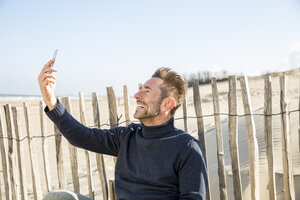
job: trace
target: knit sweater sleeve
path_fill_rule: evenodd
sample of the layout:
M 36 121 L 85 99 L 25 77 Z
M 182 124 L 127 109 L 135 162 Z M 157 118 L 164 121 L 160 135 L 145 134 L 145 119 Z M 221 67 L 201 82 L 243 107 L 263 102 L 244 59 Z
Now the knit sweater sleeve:
M 49 118 L 53 121 L 64 137 L 74 146 L 88 150 L 99 153 L 117 156 L 120 146 L 121 142 L 121 138 L 126 128 L 124 127 L 119 127 L 112 129 L 107 130 L 103 129 L 89 128 L 85 126 L 72 117 L 62 104 L 58 101 L 57 106 L 53 110 L 49 111 L 48 107 L 45 108 L 45 112 Z
M 204 158 L 199 144 L 195 139 L 189 142 L 187 148 L 183 152 L 180 161 L 179 170 L 178 174 L 179 180 L 180 200 L 206 200 L 206 189 L 208 184 L 206 167 Z

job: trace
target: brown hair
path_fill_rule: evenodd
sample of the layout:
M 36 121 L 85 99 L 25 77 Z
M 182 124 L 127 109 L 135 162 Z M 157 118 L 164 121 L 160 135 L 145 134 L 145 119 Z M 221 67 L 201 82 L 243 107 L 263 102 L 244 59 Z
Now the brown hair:
M 174 116 L 175 112 L 178 108 L 183 102 L 186 94 L 186 83 L 182 77 L 180 75 L 173 71 L 169 68 L 162 67 L 162 68 L 157 69 L 153 75 L 152 74 L 152 78 L 156 77 L 162 79 L 164 82 L 163 86 L 160 88 L 162 93 L 161 94 L 161 99 L 165 98 L 166 97 L 172 97 L 176 100 L 176 105 L 172 108 L 170 112 L 171 116 Z

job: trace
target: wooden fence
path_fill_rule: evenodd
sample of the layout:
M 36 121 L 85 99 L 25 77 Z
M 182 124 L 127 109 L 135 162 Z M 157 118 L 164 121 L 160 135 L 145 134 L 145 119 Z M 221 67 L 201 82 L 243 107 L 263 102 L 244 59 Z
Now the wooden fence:
M 62 142 L 62 136 L 58 129 L 54 127 L 53 134 L 45 136 L 45 128 L 44 105 L 42 101 L 40 103 L 40 137 L 33 137 L 30 125 L 32 123 L 28 110 L 27 102 L 23 104 L 26 136 L 22 138 L 20 134 L 21 127 L 19 122 L 22 114 L 19 107 L 12 107 L 8 104 L 3 106 L 5 116 L 2 116 L 0 111 L 0 146 L 3 181 L 1 179 L 0 196 L 0 200 L 4 197 L 5 200 L 16 199 L 29 199 L 40 200 L 44 194 L 53 189 L 52 178 L 50 171 L 48 151 L 49 148 L 45 138 L 55 136 L 56 163 L 58 186 L 55 188 L 66 189 L 67 185 L 64 164 Z M 220 116 L 223 114 L 228 116 L 229 147 L 230 151 L 232 172 L 233 192 L 234 199 L 243 199 L 242 193 L 241 172 L 239 158 L 238 133 L 238 117 L 243 116 L 245 120 L 247 134 L 249 158 L 249 176 L 251 188 L 251 199 L 255 200 L 259 199 L 259 174 L 258 147 L 254 120 L 247 77 L 239 77 L 240 82 L 242 98 L 244 110 L 244 115 L 238 115 L 237 100 L 237 78 L 234 76 L 228 76 L 228 83 L 229 88 L 228 97 L 228 113 L 220 113 L 219 96 L 216 77 L 211 79 L 213 103 L 213 115 L 203 115 L 199 88 L 198 82 L 196 80 L 193 85 L 193 99 L 198 130 L 198 136 L 205 159 L 207 160 L 207 153 L 205 140 L 204 121 L 204 117 L 214 116 L 216 139 L 217 158 L 219 185 L 219 198 L 223 200 L 228 199 L 225 168 L 224 161 L 224 148 Z M 291 142 L 289 126 L 289 113 L 292 111 L 287 111 L 287 93 L 286 76 L 280 77 L 280 100 L 282 132 L 282 157 L 285 199 L 295 199 L 295 188 L 293 178 L 291 155 Z M 271 77 L 266 76 L 264 79 L 265 86 L 264 107 L 264 125 L 265 142 L 268 166 L 269 192 L 270 199 L 276 199 L 275 175 L 274 164 L 272 125 L 272 97 Z M 96 154 L 97 171 L 101 185 L 102 196 L 103 200 L 116 199 L 113 180 L 107 180 L 104 158 L 102 154 Z M 71 168 L 73 191 L 80 193 L 81 189 L 78 167 L 77 148 L 69 144 L 70 164 Z M 107 93 L 109 112 L 109 120 L 111 128 L 118 126 L 120 123 L 117 112 L 117 101 L 112 87 L 107 87 Z M 86 170 L 86 174 L 88 186 L 88 196 L 94 199 L 97 188 L 94 187 L 91 163 L 92 158 L 90 152 L 85 151 Z M 97 94 L 93 92 L 92 97 L 94 127 L 100 128 L 100 119 L 99 98 Z M 129 115 L 129 101 L 127 87 L 123 86 L 124 96 L 125 121 L 126 127 L 131 121 Z M 80 119 L 82 124 L 87 125 L 86 118 L 85 103 L 82 92 L 79 95 Z M 24 145 L 27 145 L 30 157 L 25 162 L 29 162 L 32 177 L 28 177 L 24 165 Z M 187 101 L 183 102 L 183 116 L 184 128 L 188 133 L 187 112 Z M 37 152 L 32 144 L 32 139 L 41 139 L 42 148 L 42 152 Z M 72 113 L 70 97 L 65 97 L 60 100 L 71 114 Z M 37 160 L 38 157 L 42 159 L 42 175 L 40 172 Z M 207 194 L 207 199 L 211 199 L 211 191 L 208 187 Z M 29 188 L 26 180 L 31 179 L 31 188 Z M 6 125 L 6 130 L 4 130 L 4 122 Z M 40 184 L 42 179 L 45 184 Z M 300 112 L 298 109 L 292 112 Z M 28 191 L 33 191 L 30 195 Z M 27 144 L 23 143 L 27 140 Z

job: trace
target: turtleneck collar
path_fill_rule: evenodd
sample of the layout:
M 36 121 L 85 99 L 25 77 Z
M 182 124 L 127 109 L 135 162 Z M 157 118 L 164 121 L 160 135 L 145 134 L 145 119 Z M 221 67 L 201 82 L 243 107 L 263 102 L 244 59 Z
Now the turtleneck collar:
M 175 129 L 174 124 L 174 118 L 172 117 L 171 119 L 163 124 L 155 126 L 144 126 L 146 125 L 142 124 L 142 135 L 145 137 L 152 138 L 159 137 L 163 136 L 167 134 Z

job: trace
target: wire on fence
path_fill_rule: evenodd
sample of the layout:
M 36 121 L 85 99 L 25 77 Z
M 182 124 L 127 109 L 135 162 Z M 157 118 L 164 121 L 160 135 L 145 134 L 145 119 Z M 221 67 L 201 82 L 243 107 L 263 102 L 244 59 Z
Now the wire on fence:
M 300 111 L 300 109 L 296 109 L 298 110 L 293 110 L 285 112 L 281 112 L 273 114 L 268 115 L 266 114 L 239 114 L 233 115 L 226 113 L 215 113 L 206 115 L 198 116 L 200 117 L 191 116 L 176 118 L 173 120 L 189 119 L 194 119 L 201 118 L 212 117 L 215 115 L 232 116 L 243 117 L 251 115 L 256 116 L 275 116 L 284 114 L 288 113 L 289 116 L 291 113 L 298 112 Z M 61 134 L 50 134 L 52 135 L 44 136 L 35 136 L 29 137 L 27 136 L 21 139 L 12 138 L 8 137 L 0 137 L 0 139 L 3 139 L 14 140 L 18 142 L 22 142 L 24 140 L 28 138 L 30 141 L 35 138 L 47 138 L 55 136 L 61 136 Z M 126 120 L 121 122 L 119 122 L 120 118 L 121 120 L 122 115 L 121 114 L 119 118 L 118 116 L 118 126 L 119 125 L 126 123 Z M 86 126 L 89 128 L 97 128 L 98 126 L 98 124 L 90 126 Z M 111 126 L 107 123 L 100 124 L 100 128 L 104 126 Z M 129 122 L 140 122 L 137 120 L 132 120 Z

